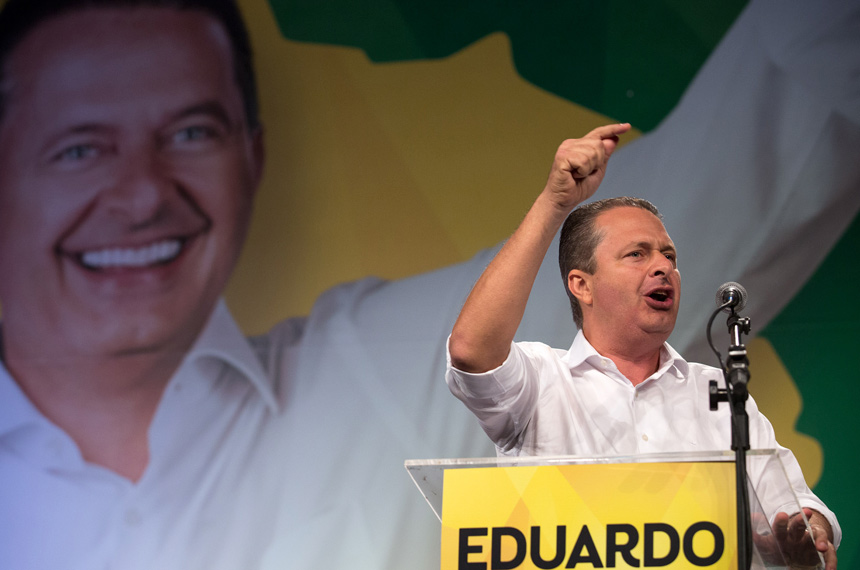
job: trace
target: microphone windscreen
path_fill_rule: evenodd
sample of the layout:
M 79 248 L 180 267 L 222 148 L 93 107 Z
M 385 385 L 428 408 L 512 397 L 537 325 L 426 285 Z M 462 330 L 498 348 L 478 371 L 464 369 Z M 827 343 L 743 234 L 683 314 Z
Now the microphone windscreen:
M 716 302 L 719 307 L 733 300 L 731 305 L 723 309 L 726 312 L 731 312 L 731 306 L 737 311 L 741 310 L 745 307 L 747 300 L 747 292 L 743 286 L 735 282 L 726 282 L 718 288 L 716 295 Z

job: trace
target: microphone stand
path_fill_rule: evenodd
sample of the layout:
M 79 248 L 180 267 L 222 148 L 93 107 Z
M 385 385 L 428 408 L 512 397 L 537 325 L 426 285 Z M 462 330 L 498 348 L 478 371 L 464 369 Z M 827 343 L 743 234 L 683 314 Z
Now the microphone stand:
M 731 343 L 725 364 L 720 360 L 726 385 L 726 389 L 718 389 L 716 380 L 709 383 L 710 401 L 710 410 L 717 411 L 719 402 L 728 402 L 730 407 L 732 434 L 731 449 L 735 451 L 737 516 L 738 570 L 747 570 L 751 567 L 752 557 L 752 532 L 747 481 L 746 460 L 746 452 L 750 449 L 749 420 L 745 407 L 749 394 L 747 386 L 750 378 L 749 362 L 745 345 L 741 341 L 741 335 L 750 333 L 750 319 L 736 314 L 733 305 L 727 323 L 731 339 Z M 710 327 L 717 313 L 724 308 L 729 306 L 730 302 L 718 308 L 711 318 L 708 328 L 708 337 L 710 342 Z

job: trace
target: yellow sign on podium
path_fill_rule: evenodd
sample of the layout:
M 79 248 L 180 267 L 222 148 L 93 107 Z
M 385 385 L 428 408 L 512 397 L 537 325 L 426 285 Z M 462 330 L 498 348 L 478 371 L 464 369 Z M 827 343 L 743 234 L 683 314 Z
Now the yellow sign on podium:
M 441 570 L 506 570 L 590 568 L 737 569 L 735 481 L 734 464 L 725 462 L 679 462 L 520 466 L 446 470 L 444 477 L 445 491 L 442 506 Z

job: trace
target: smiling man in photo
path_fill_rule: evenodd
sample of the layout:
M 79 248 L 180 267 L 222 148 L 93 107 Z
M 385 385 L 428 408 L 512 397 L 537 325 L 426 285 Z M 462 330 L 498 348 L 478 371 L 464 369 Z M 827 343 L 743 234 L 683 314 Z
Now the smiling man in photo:
M 281 321 L 264 334 L 247 338 L 221 298 L 243 247 L 263 169 L 264 153 L 249 39 L 236 2 L 227 0 L 9 0 L 0 14 L 0 530 L 0 569 L 228 570 L 262 568 L 419 567 L 436 564 L 435 524 L 401 467 L 410 454 L 473 454 L 486 446 L 476 438 L 445 437 L 444 432 L 461 435 L 469 415 L 457 413 L 435 378 L 441 375 L 440 339 L 475 274 L 469 266 L 393 283 L 370 278 L 336 287 L 321 295 L 309 315 Z M 403 379 L 426 377 L 421 390 Z M 435 291 L 436 302 L 413 302 Z
M 0 149 L 0 294 L 3 304 L 3 359 L 6 367 L 33 403 L 76 439 L 85 458 L 134 480 L 140 478 L 148 459 L 146 432 L 168 380 L 206 323 L 235 264 L 248 227 L 252 201 L 262 168 L 260 130 L 248 115 L 231 66 L 231 44 L 225 30 L 200 10 L 116 9 L 79 10 L 47 21 L 25 37 L 5 60 Z

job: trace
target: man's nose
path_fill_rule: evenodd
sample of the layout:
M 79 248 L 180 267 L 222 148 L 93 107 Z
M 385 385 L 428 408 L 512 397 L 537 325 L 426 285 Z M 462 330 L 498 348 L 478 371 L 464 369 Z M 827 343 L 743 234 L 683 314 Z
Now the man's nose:
M 156 157 L 144 155 L 137 155 L 124 161 L 121 175 L 117 176 L 111 187 L 103 196 L 110 214 L 123 218 L 127 222 L 133 224 L 145 223 L 157 216 L 164 206 L 169 196 L 174 190 L 174 183 Z
M 663 252 L 655 252 L 653 262 L 652 260 L 651 269 L 652 275 L 668 275 L 674 268 L 674 264 Z

